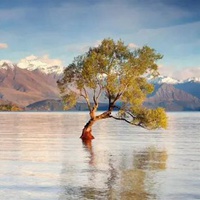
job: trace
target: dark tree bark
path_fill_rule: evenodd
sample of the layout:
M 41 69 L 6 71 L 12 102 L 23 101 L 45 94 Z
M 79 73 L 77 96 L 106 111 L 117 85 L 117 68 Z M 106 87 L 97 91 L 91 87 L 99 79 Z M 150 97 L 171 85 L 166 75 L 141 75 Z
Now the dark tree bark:
M 82 134 L 80 138 L 83 140 L 90 140 L 94 139 L 94 136 L 92 134 L 92 126 L 95 122 L 95 120 L 94 119 L 90 119 L 86 125 L 84 127 L 82 131 Z
M 90 112 L 90 119 L 84 127 L 82 131 L 82 134 L 80 138 L 83 140 L 90 140 L 94 139 L 94 136 L 92 134 L 92 127 L 95 122 L 99 120 L 109 118 L 111 113 L 111 111 L 107 111 L 97 116 L 95 115 L 95 111 L 97 110 L 94 110 Z

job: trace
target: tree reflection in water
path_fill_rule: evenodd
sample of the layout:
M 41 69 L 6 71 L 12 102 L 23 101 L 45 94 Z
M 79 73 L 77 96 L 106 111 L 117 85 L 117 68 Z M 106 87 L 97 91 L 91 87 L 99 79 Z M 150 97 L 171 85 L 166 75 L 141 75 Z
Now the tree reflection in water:
M 66 172 L 63 168 L 61 176 L 65 176 L 64 182 L 66 183 L 62 183 L 62 191 L 59 199 L 92 199 L 131 200 L 135 200 L 158 199 L 157 195 L 159 188 L 159 184 L 156 180 L 156 173 L 166 169 L 167 154 L 166 151 L 161 151 L 154 147 L 149 147 L 143 150 L 144 151 L 134 152 L 132 157 L 120 156 L 117 157 L 106 154 L 103 154 L 104 158 L 102 158 L 102 154 L 96 152 L 92 145 L 91 141 L 84 141 L 83 144 L 84 151 L 88 154 L 87 166 L 81 173 L 82 178 L 87 179 L 82 182 L 73 187 Z M 101 159 L 103 160 L 104 167 L 102 170 Z
M 153 199 L 157 199 L 155 191 L 157 188 L 157 184 L 154 179 L 155 173 L 161 170 L 165 170 L 166 168 L 167 155 L 166 151 L 159 151 L 155 148 L 154 147 L 150 147 L 142 152 L 138 152 L 134 155 L 133 160 L 133 164 L 131 169 L 127 169 L 122 171 L 121 176 L 121 184 L 120 191 L 121 189 L 120 198 L 118 199 L 131 200 L 133 199 L 138 200 Z

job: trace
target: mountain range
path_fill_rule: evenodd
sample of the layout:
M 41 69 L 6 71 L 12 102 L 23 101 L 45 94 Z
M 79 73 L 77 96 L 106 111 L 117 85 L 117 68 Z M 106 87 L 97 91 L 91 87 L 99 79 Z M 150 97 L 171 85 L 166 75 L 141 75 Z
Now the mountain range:
M 62 75 L 64 69 L 62 66 L 52 65 L 34 56 L 30 56 L 25 59 L 22 59 L 19 63 L 15 64 L 7 60 L 0 60 L 0 104 L 5 104 L 10 102 L 25 108 L 27 110 L 62 110 L 62 104 L 60 100 L 59 93 L 56 82 Z M 151 108 L 162 107 L 169 111 L 200 111 L 200 78 L 196 77 L 190 78 L 186 80 L 179 80 L 165 76 L 159 76 L 155 78 L 150 76 L 146 78 L 150 83 L 154 84 L 155 89 L 153 93 L 149 95 L 145 103 L 146 106 Z M 79 102 L 75 108 L 77 110 L 85 110 L 86 108 L 85 104 Z M 106 106 L 106 102 L 102 100 L 101 105 L 102 110 Z
M 48 99 L 59 99 L 59 93 L 56 82 L 59 78 L 63 72 L 63 68 L 58 66 L 50 66 L 45 63 L 38 61 L 33 57 L 31 61 L 30 57 L 26 60 L 24 60 L 24 63 L 14 64 L 9 61 L 0 61 L 0 98 L 2 101 L 6 101 L 14 103 L 20 106 L 25 107 L 32 103 L 43 100 Z M 24 68 L 26 64 L 27 68 Z

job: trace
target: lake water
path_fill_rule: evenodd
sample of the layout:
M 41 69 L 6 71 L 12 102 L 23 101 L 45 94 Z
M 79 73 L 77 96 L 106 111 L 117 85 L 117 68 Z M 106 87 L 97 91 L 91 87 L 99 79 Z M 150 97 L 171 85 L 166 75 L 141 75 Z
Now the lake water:
M 192 113 L 168 113 L 169 121 L 169 128 L 166 130 L 148 131 L 140 128 L 130 126 L 124 122 L 115 121 L 111 119 L 97 122 L 92 130 L 95 137 L 92 143 L 84 144 L 79 138 L 82 129 L 85 123 L 88 119 L 88 114 L 75 112 L 35 113 L 28 112 L 22 113 L 11 113 L 0 113 L 0 200 L 71 200 L 75 199 L 79 200 L 83 199 L 139 200 L 156 199 L 167 200 L 200 199 L 200 112 Z

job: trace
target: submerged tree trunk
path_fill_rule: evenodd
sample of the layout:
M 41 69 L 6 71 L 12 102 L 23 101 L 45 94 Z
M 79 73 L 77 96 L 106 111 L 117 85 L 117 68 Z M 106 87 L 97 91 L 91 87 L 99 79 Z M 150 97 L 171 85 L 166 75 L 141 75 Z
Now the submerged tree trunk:
M 82 134 L 80 138 L 83 140 L 90 140 L 94 139 L 94 136 L 92 134 L 92 126 L 95 122 L 97 120 L 91 119 L 90 119 L 86 125 L 84 127 L 82 131 Z
M 97 116 L 95 116 L 95 111 L 97 110 L 92 110 L 94 111 L 90 112 L 90 120 L 88 122 L 84 127 L 82 131 L 82 134 L 80 138 L 83 140 L 90 140 L 94 139 L 94 136 L 92 134 L 92 127 L 95 122 L 99 120 L 109 118 L 111 113 L 111 111 L 107 111 Z

